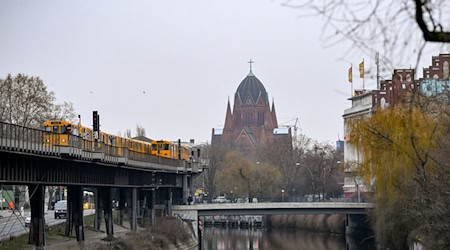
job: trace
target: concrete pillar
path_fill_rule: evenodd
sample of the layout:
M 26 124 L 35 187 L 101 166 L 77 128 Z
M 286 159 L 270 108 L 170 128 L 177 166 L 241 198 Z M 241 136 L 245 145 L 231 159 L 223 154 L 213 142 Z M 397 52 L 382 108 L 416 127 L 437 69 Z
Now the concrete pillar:
M 192 176 L 193 175 L 189 176 L 189 189 L 188 198 L 189 196 L 193 198 L 194 196 L 194 190 L 193 185 L 194 181 L 194 177 Z
M 29 190 L 28 188 L 30 198 L 31 216 L 31 221 L 29 227 L 30 228 L 29 235 L 28 243 L 36 245 L 36 247 L 41 247 L 45 245 L 45 227 L 44 206 L 44 202 L 45 192 L 44 194 L 45 187 L 42 185 L 29 185 Z
M 135 231 L 137 228 L 137 211 L 138 207 L 137 196 L 137 188 L 132 188 L 131 193 L 131 213 L 130 224 L 130 228 Z

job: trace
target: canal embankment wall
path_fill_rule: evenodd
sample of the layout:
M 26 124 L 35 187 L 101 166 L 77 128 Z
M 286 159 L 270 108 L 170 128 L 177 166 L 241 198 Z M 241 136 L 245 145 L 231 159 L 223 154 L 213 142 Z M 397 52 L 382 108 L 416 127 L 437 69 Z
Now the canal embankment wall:
M 345 223 L 345 215 L 339 214 L 307 214 L 305 215 L 269 215 L 264 218 L 266 227 L 279 228 L 292 228 L 312 231 L 319 232 L 324 232 L 334 234 L 346 234 Z

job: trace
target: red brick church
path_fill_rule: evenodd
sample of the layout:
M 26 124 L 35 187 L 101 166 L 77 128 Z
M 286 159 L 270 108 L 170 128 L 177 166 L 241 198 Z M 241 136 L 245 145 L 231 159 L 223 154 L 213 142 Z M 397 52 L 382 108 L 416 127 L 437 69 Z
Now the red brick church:
M 230 106 L 230 100 L 228 100 L 225 122 L 223 129 L 213 129 L 211 144 L 221 144 L 232 148 L 247 149 L 251 149 L 263 144 L 267 143 L 278 138 L 291 138 L 291 133 L 289 129 L 285 128 L 278 128 L 278 124 L 277 119 L 274 102 L 272 100 L 272 107 L 270 108 L 269 98 L 266 89 L 259 79 L 253 74 L 251 66 L 252 61 L 250 61 L 250 72 L 242 81 L 238 87 L 235 95 L 233 109 Z

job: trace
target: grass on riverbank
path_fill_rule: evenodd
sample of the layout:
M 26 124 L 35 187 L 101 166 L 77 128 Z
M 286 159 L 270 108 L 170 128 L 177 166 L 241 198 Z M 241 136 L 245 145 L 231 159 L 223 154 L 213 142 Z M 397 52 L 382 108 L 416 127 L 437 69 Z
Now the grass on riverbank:
M 72 236 L 68 237 L 65 236 L 65 222 L 60 224 L 48 227 L 46 227 L 45 232 L 45 236 L 47 245 L 50 245 L 56 242 L 61 242 L 61 239 L 71 240 L 75 237 Z M 28 244 L 28 239 L 29 235 L 28 233 L 17 237 L 13 237 L 9 240 L 6 240 L 0 243 L 0 249 L 22 249 L 24 250 L 29 249 L 33 249 L 35 246 Z M 85 225 L 89 225 L 93 224 L 94 219 L 94 215 L 84 216 L 84 221 Z
M 192 236 L 192 231 L 189 225 L 181 223 L 172 217 L 157 218 L 156 226 L 152 227 L 141 228 L 135 232 L 130 231 L 117 235 L 116 233 L 114 237 L 104 237 L 105 235 L 96 239 L 89 237 L 95 235 L 91 233 L 99 233 L 89 225 L 93 225 L 94 215 L 85 216 L 84 225 L 85 223 L 86 249 L 97 250 L 130 250 L 147 249 L 151 250 L 162 249 L 175 249 L 181 247 L 190 246 L 196 243 Z M 65 223 L 46 228 L 46 245 L 54 247 L 52 249 L 79 249 L 75 240 L 75 236 L 66 237 L 64 234 L 65 230 Z M 13 249 L 30 250 L 36 248 L 28 243 L 28 234 L 26 234 L 1 243 L 0 244 L 0 249 Z M 91 240 L 88 244 L 87 239 L 90 238 Z
M 152 227 L 141 228 L 137 231 L 127 233 L 125 238 L 115 238 L 107 242 L 98 242 L 90 246 L 90 249 L 101 250 L 119 249 L 122 250 L 135 250 L 142 249 L 151 250 L 172 249 L 185 248 L 189 245 L 196 244 L 192 240 L 192 231 L 186 224 L 182 224 L 173 217 L 163 217 L 157 219 L 156 225 Z
M 17 237 L 13 237 L 9 240 L 7 240 L 0 242 L 0 249 L 27 249 L 28 245 L 28 234 L 24 235 L 22 235 Z

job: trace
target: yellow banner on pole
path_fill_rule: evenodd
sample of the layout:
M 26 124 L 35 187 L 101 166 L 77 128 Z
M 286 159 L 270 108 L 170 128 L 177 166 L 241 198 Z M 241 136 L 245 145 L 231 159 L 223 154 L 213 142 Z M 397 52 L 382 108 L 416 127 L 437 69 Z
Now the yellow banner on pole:
M 360 78 L 364 78 L 364 59 L 359 65 Z
M 351 85 L 352 82 L 352 65 L 348 70 L 348 80 Z

